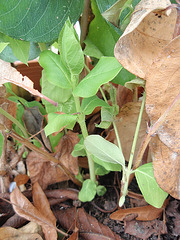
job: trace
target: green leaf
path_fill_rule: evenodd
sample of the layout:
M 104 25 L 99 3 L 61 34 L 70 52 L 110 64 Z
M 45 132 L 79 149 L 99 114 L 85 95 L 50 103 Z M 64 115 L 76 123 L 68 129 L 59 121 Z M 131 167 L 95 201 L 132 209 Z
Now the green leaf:
M 15 39 L 12 38 L 2 33 L 0 33 L 0 41 L 4 42 L 8 42 L 9 43 L 9 47 L 12 49 L 13 53 L 13 54 L 17 59 L 26 64 L 27 64 L 28 58 L 29 58 L 30 42 L 23 41 Z
M 26 41 L 39 42 L 50 42 L 56 40 L 64 24 L 69 16 L 71 21 L 74 24 L 79 18 L 82 12 L 84 5 L 84 0 L 54 0 L 56 1 L 48 0 L 30 0 L 32 1 L 25 0 L 21 1 L 17 0 L 8 0 L 8 5 L 6 0 L 0 0 L 0 32 L 17 39 L 22 39 Z
M 61 128 L 65 127 L 69 129 L 71 129 L 73 128 L 76 121 L 77 117 L 76 115 L 65 114 L 61 114 L 52 113 L 48 114 L 48 123 L 46 127 L 45 128 L 45 132 L 46 136 L 47 136 L 55 132 L 58 132 Z
M 93 155 L 92 156 L 92 157 L 95 163 L 101 166 L 107 171 L 109 172 L 110 171 L 121 171 L 121 165 L 119 163 L 109 162 L 102 160 L 101 160 Z M 104 172 L 105 174 L 107 173 L 105 172 Z M 99 175 L 101 174 L 96 174 Z
M 87 150 L 89 152 L 102 161 L 116 164 L 118 163 L 122 165 L 123 166 L 125 166 L 125 160 L 122 151 L 114 144 L 106 140 L 102 137 L 98 135 L 90 135 L 85 139 L 84 143 Z
M 96 183 L 89 179 L 88 179 L 84 181 L 81 189 L 79 193 L 79 200 L 83 202 L 92 201 L 94 198 L 96 194 Z
M 101 121 L 100 124 L 95 124 L 95 125 L 97 128 L 108 129 L 111 125 L 113 123 L 105 121 Z
M 7 42 L 0 42 L 0 54 L 9 43 Z
M 139 78 L 135 78 L 137 79 L 134 79 L 128 82 L 126 82 L 124 86 L 132 91 L 136 88 L 140 86 L 145 87 L 145 80 Z
M 103 176 L 109 173 L 111 171 L 104 168 L 104 167 L 99 164 L 95 162 L 94 163 L 95 171 L 95 175 L 102 176 Z M 93 156 L 93 160 L 96 158 L 92 155 Z
M 165 199 L 167 198 L 168 194 L 160 188 L 154 176 L 152 163 L 148 163 L 141 166 L 135 170 L 135 176 L 137 180 L 138 185 L 146 201 L 147 202 L 151 205 L 157 208 L 161 208 L 163 204 Z
M 87 98 L 92 96 L 96 94 L 98 90 L 101 85 L 106 83 L 112 80 L 118 73 L 120 71 L 122 67 L 118 61 L 113 57 L 102 57 L 97 64 L 92 70 L 78 85 L 75 89 L 74 92 L 74 94 L 78 96 Z
M 72 90 L 70 89 L 64 89 L 53 84 L 49 82 L 46 76 L 45 70 L 43 70 L 42 73 L 41 84 L 42 94 L 44 94 L 44 95 L 58 103 L 58 106 L 56 107 L 47 101 L 43 99 L 42 100 L 42 101 L 46 108 L 47 113 L 55 112 L 59 111 L 67 113 L 71 113 L 64 111 L 63 107 L 68 100 L 69 100 L 72 95 Z M 73 103 L 71 101 L 71 108 L 73 108 Z M 72 109 L 72 113 L 75 112 L 75 109 Z
M 71 79 L 69 71 L 67 70 L 62 61 L 60 55 L 58 55 L 48 50 L 44 50 L 46 51 L 41 52 L 39 60 L 40 65 L 44 68 L 48 81 L 53 84 L 64 89 L 66 89 L 71 88 L 70 79 Z
M 4 138 L 1 132 L 0 134 L 0 157 L 1 157 L 3 150 L 3 144 Z
M 88 36 L 87 36 L 86 40 L 84 42 L 86 45 L 84 52 L 84 54 L 89 56 L 94 57 L 98 59 L 100 59 L 103 55 L 103 54 L 95 44 L 90 40 Z
M 84 156 L 86 156 L 86 152 L 84 146 L 84 139 L 82 135 L 79 136 L 80 140 L 75 146 L 71 154 L 73 157 Z
M 12 49 L 9 44 L 0 54 L 0 58 L 5 61 L 7 62 L 11 62 L 12 63 L 19 60 L 13 53 Z M 32 60 L 36 58 L 40 55 L 40 51 L 39 47 L 37 43 L 30 42 L 30 47 L 29 52 L 28 61 Z M 3 34 L 0 34 L 0 42 L 1 40 L 1 35 Z
M 127 0 L 119 0 L 113 4 L 110 8 L 105 11 L 102 15 L 105 19 L 113 24 L 118 27 L 119 26 L 119 22 L 120 18 L 119 20 L 120 13 L 123 7 Z
M 91 23 L 90 23 L 88 35 L 88 40 L 90 40 L 92 44 L 96 46 L 97 49 L 105 56 L 114 56 L 114 48 L 117 41 L 119 37 L 119 34 L 114 30 L 114 26 L 110 26 L 107 22 L 102 16 L 95 0 L 91 0 L 91 5 L 93 13 L 95 16 L 95 17 Z M 99 2 L 103 3 L 104 1 L 100 0 Z
M 123 67 L 122 69 L 119 73 L 112 81 L 114 83 L 123 85 L 128 81 L 133 80 L 131 79 L 135 79 L 136 76 L 125 69 Z
M 76 75 L 80 74 L 82 70 L 84 67 L 84 57 L 83 53 L 79 40 L 76 38 L 75 31 L 69 20 L 70 19 L 68 19 L 65 24 L 65 26 L 62 31 L 62 32 L 59 37 L 58 42 L 59 48 L 61 55 L 61 57 L 64 63 L 72 74 Z
M 89 98 L 84 98 L 82 101 L 81 106 L 82 112 L 86 115 L 88 115 L 92 113 L 95 108 L 99 106 L 104 107 L 102 106 L 106 107 L 110 107 L 109 106 L 106 102 L 101 99 L 99 99 L 96 95 L 94 96 L 93 96 Z
M 103 186 L 99 185 L 98 187 L 97 185 L 96 191 L 98 196 L 102 196 L 106 193 L 107 189 Z

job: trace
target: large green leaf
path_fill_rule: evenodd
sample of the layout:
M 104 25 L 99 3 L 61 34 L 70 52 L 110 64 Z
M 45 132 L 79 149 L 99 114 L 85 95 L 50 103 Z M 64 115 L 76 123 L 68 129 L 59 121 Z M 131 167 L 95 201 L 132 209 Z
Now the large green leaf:
M 90 41 L 91 44 L 95 45 L 99 52 L 100 52 L 105 56 L 114 56 L 114 47 L 119 37 L 118 33 L 110 26 L 102 16 L 97 5 L 95 0 L 92 0 L 91 3 L 92 9 L 95 16 L 95 17 L 91 23 L 89 28 L 88 37 L 88 42 L 86 42 L 87 46 Z M 105 1 L 100 1 L 103 2 Z
M 75 31 L 69 20 L 69 18 L 66 22 L 64 27 L 61 33 L 60 34 L 58 41 L 59 48 L 61 55 L 61 57 L 64 63 L 72 74 L 76 75 L 80 74 L 82 70 L 84 67 L 84 57 L 83 53 L 79 40 L 77 39 Z
M 0 132 L 0 157 L 1 157 L 3 150 L 3 144 L 4 138 L 2 134 Z
M 23 41 L 15 39 L 12 38 L 2 33 L 0 33 L 0 41 L 3 42 L 8 42 L 9 44 L 9 48 L 10 46 L 13 52 L 13 55 L 19 60 L 24 63 L 27 64 L 28 58 L 29 58 L 30 42 Z
M 42 100 L 42 101 L 46 108 L 47 113 L 56 112 L 58 111 L 65 112 L 63 108 L 63 107 L 65 104 L 70 98 L 72 94 L 72 90 L 70 89 L 64 89 L 57 86 L 53 84 L 48 81 L 44 69 L 42 72 L 41 84 L 42 94 L 53 100 L 58 103 L 58 106 L 56 107 L 47 101 L 43 99 Z M 74 111 L 70 113 L 76 112 L 75 111 L 75 109 L 71 109 Z M 71 103 L 71 108 L 73 105 L 71 101 Z M 67 112 L 65 113 L 69 113 L 71 112 Z
M 89 98 L 84 98 L 82 101 L 81 106 L 82 112 L 86 115 L 88 115 L 92 113 L 95 108 L 99 106 L 104 107 L 109 107 L 109 106 L 106 102 L 99 98 L 95 95 L 96 96 L 93 96 Z
M 64 65 L 61 59 L 60 55 L 58 55 L 48 50 L 44 50 L 46 51 L 41 52 L 39 60 L 40 65 L 44 68 L 46 75 L 47 78 L 49 82 L 59 87 L 66 89 L 71 88 L 70 79 L 71 79 L 70 74 L 66 67 Z
M 152 163 L 148 163 L 141 166 L 135 170 L 135 175 L 140 189 L 146 201 L 147 202 L 151 205 L 157 208 L 161 208 L 163 204 L 165 199 L 167 198 L 168 194 L 160 188 L 154 176 Z
M 112 80 L 118 73 L 122 68 L 122 67 L 118 61 L 113 57 L 102 57 L 99 61 L 98 63 L 92 70 L 79 84 L 75 89 L 74 92 L 74 94 L 81 97 L 86 97 L 84 98 L 90 97 L 96 94 L 98 90 L 101 85 L 106 83 Z
M 48 123 L 46 127 L 45 128 L 45 132 L 46 136 L 47 136 L 55 132 L 58 132 L 61 128 L 66 127 L 70 129 L 72 129 L 76 121 L 77 117 L 76 115 L 66 114 L 61 114 L 51 113 L 49 114 L 48 115 Z
M 80 192 L 79 193 L 79 200 L 83 202 L 92 201 L 96 194 L 96 185 L 92 180 L 88 179 L 84 181 L 83 184 L 83 185 Z
M 118 163 L 122 165 L 123 166 L 125 166 L 125 160 L 122 151 L 114 144 L 106 140 L 102 137 L 98 135 L 89 135 L 84 141 L 85 146 L 88 152 L 89 152 L 95 156 L 97 158 L 102 161 L 116 164 Z M 108 168 L 107 170 L 109 170 Z
M 83 8 L 84 2 L 83 0 L 37 0 L 7 0 L 0 0 L 0 32 L 17 39 L 22 39 L 26 41 L 39 42 L 50 42 L 58 38 L 59 33 L 68 17 L 69 17 L 72 23 L 74 23 L 78 20 Z

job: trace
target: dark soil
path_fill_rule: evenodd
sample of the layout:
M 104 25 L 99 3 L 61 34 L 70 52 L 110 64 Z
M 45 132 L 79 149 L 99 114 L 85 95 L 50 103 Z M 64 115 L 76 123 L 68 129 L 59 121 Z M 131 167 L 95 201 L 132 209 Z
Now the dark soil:
M 114 177 L 114 173 L 110 173 L 110 174 L 100 178 L 99 180 L 100 184 L 106 186 L 107 190 L 106 194 L 104 196 L 100 197 L 97 196 L 93 201 L 89 203 L 85 203 L 83 207 L 84 207 L 87 212 L 88 213 L 92 216 L 96 218 L 97 220 L 105 225 L 106 225 L 114 232 L 122 237 L 122 239 L 133 240 L 138 240 L 142 239 L 132 235 L 125 233 L 124 226 L 124 222 L 117 221 L 110 219 L 110 217 L 111 213 L 106 213 L 102 211 L 103 210 L 107 211 L 113 209 L 117 206 L 118 202 L 118 197 L 114 187 L 113 186 Z M 174 233 L 175 226 L 179 232 L 180 228 L 179 227 L 174 225 L 180 224 L 180 201 L 175 199 L 171 198 L 165 212 L 165 223 L 167 227 L 167 234 L 152 234 L 149 238 L 145 238 L 143 239 L 153 240 L 178 240 L 180 236 L 180 231 L 177 236 L 177 231 Z M 179 215 L 178 221 L 174 222 L 175 216 L 172 216 L 172 213 L 169 213 L 168 208 L 175 203 L 176 203 L 176 208 L 177 212 L 175 213 Z M 130 186 L 131 191 L 139 192 L 138 186 L 137 185 L 134 179 Z M 125 206 L 127 208 L 131 207 L 130 204 L 130 199 L 127 195 Z M 160 219 L 160 221 L 163 222 L 163 218 Z M 117 184 L 116 187 L 119 191 Z M 97 208 L 101 208 L 102 210 L 100 210 Z

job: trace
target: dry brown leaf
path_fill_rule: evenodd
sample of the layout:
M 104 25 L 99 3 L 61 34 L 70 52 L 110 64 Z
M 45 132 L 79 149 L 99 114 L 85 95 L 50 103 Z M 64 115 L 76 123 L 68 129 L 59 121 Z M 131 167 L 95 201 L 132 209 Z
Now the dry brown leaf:
M 61 210 L 56 210 L 54 213 L 56 217 L 60 223 L 63 228 L 68 229 L 73 226 L 74 229 L 74 227 L 75 221 L 77 226 L 79 230 L 79 234 L 86 240 L 103 240 L 108 239 L 115 240 L 119 240 L 122 238 L 113 232 L 106 226 L 98 222 L 97 219 L 87 214 L 83 208 L 80 208 L 76 210 L 75 208 L 67 208 L 69 209 Z
M 153 163 L 154 175 L 159 185 L 164 191 L 169 193 L 169 194 L 175 198 L 180 199 L 180 154 L 177 153 L 168 148 L 168 147 L 159 140 L 158 136 L 154 136 L 156 137 L 153 137 L 150 143 L 151 152 L 152 152 Z
M 15 68 L 11 67 L 10 63 L 4 61 L 0 59 L 0 85 L 4 84 L 5 83 L 10 82 L 14 84 L 23 88 L 32 94 L 39 97 L 43 98 L 48 101 L 52 104 L 56 106 L 57 106 L 57 103 L 50 99 L 45 96 L 38 91 L 34 89 L 34 84 L 29 78 L 25 76 L 23 77 Z
M 17 103 L 16 105 L 16 103 L 9 100 L 3 97 L 0 97 L 0 107 L 11 115 L 15 118 L 16 118 Z M 5 128 L 11 129 L 12 127 L 12 122 L 4 116 L 5 115 L 0 114 L 0 124 L 1 124 L 5 126 L 7 127 Z
M 40 213 L 42 213 L 46 220 L 47 218 L 48 220 L 48 222 L 52 224 L 50 225 L 56 226 L 56 219 L 52 212 L 50 208 L 50 206 L 45 194 L 42 189 L 38 183 L 37 181 L 33 186 L 33 188 L 32 193 L 34 206 L 38 209 Z M 57 234 L 56 230 L 51 228 L 51 227 L 46 225 L 42 225 L 43 232 L 45 235 L 47 237 L 45 238 L 50 240 L 57 239 Z
M 127 217 L 131 215 L 133 215 L 136 220 L 145 221 L 150 221 L 160 217 L 168 202 L 167 200 L 162 207 L 163 208 L 156 208 L 150 205 L 146 206 L 131 208 L 124 209 L 120 209 L 110 215 L 110 218 L 114 220 L 118 220 L 121 221 L 126 220 L 127 222 Z
M 45 237 L 46 240 L 52 240 L 57 239 L 57 236 L 56 229 L 51 226 L 56 226 L 56 223 L 52 217 L 52 214 L 50 209 L 49 204 L 44 193 L 43 192 L 38 183 L 37 183 L 33 185 L 33 189 L 35 196 L 32 197 L 35 199 L 35 206 L 33 206 L 31 202 L 21 193 L 17 186 L 15 188 L 11 194 L 10 199 L 13 205 L 13 207 L 16 213 L 17 213 L 22 217 L 26 218 L 27 220 L 35 222 L 42 226 Z M 44 210 L 38 206 L 40 205 L 41 203 L 44 208 Z M 46 209 L 47 211 L 46 215 L 45 213 Z M 40 191 L 36 193 L 35 194 L 36 191 Z M 39 204 L 36 203 L 39 201 Z
M 73 157 L 71 154 L 73 150 L 75 145 L 79 142 L 78 134 L 76 133 L 71 132 L 73 131 L 68 131 L 68 133 L 61 138 L 58 144 L 55 149 L 55 157 L 68 169 L 74 174 L 77 175 L 79 171 L 78 163 L 78 159 L 77 157 Z
M 164 113 L 167 108 L 173 101 L 178 94 L 180 90 L 180 70 L 179 66 L 180 58 L 180 36 L 170 42 L 152 65 L 152 66 L 146 76 L 146 111 L 150 118 L 152 124 Z M 179 125 L 180 121 L 180 104 L 176 104 L 176 105 L 166 118 L 164 122 L 158 130 L 158 135 L 161 141 L 168 147 L 173 151 L 180 153 L 180 129 Z
M 172 38 L 174 30 L 176 24 L 177 10 L 175 9 L 170 10 L 166 11 L 162 11 L 172 3 L 168 0 L 142 0 L 136 7 L 131 19 L 130 23 L 123 34 L 118 41 L 115 47 L 115 56 L 120 63 L 129 71 L 134 74 L 144 79 L 146 73 L 148 69 L 151 65 L 153 61 Z
M 2 227 L 4 228 L 0 228 L 0 240 L 43 240 L 43 239 L 39 234 L 35 233 L 24 233 L 20 230 L 14 229 L 16 228 L 8 227 Z
M 67 174 L 65 174 L 65 172 L 54 163 L 50 162 L 47 158 L 40 154 L 36 152 L 32 151 L 28 156 L 26 160 L 29 173 L 30 177 L 32 183 L 39 182 L 39 183 L 42 188 L 42 189 L 46 189 L 48 185 L 58 182 L 69 180 L 69 178 Z
M 135 221 L 135 220 L 128 222 L 125 223 L 125 233 L 127 233 L 131 235 L 135 236 L 135 239 L 142 239 L 144 240 L 149 238 L 152 234 L 157 235 L 163 234 L 167 234 L 167 228 L 163 221 L 161 221 L 157 219 L 154 219 L 156 220 L 146 222 L 144 221 Z
M 122 107 L 119 113 L 116 118 L 116 123 L 121 143 L 123 153 L 126 160 L 127 162 L 129 159 L 130 153 L 134 136 L 135 131 L 139 114 L 141 105 L 141 102 L 129 102 Z M 148 117 L 145 111 L 146 110 L 144 110 L 139 133 L 135 152 L 135 156 L 136 156 L 141 144 L 142 140 L 144 137 L 146 133 L 147 125 L 148 121 Z M 150 156 L 149 154 L 149 160 L 147 161 L 150 161 Z M 116 139 L 115 142 L 116 144 Z

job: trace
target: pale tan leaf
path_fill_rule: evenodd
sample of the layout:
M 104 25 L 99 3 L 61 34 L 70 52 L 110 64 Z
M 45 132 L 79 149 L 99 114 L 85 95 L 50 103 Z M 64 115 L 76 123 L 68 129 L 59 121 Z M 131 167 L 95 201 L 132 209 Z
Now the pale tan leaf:
M 131 149 L 135 131 L 139 114 L 141 105 L 141 102 L 129 102 L 122 107 L 119 113 L 116 118 L 116 123 L 121 143 L 123 153 L 126 160 L 127 161 L 129 160 L 130 154 Z M 142 140 L 144 137 L 146 133 L 147 125 L 148 121 L 148 117 L 145 111 L 146 110 L 144 110 L 139 133 L 135 152 L 135 156 L 136 156 L 141 144 Z M 149 156 L 149 162 L 150 160 L 150 154 Z M 116 141 L 115 139 L 115 143 L 117 143 Z
M 170 149 L 164 144 L 159 140 L 158 136 L 154 136 L 156 137 L 153 137 L 150 143 L 151 152 L 152 152 L 153 163 L 154 175 L 159 185 L 164 191 L 169 193 L 169 194 L 175 198 L 180 199 L 180 154 L 175 152 Z
M 43 240 L 43 239 L 39 234 L 35 233 L 24 233 L 21 231 L 11 227 L 2 227 L 4 228 L 0 228 L 0 240 Z
M 56 106 L 57 106 L 57 103 L 50 99 L 45 96 L 38 91 L 34 89 L 34 84 L 29 78 L 25 76 L 23 77 L 15 68 L 11 67 L 10 63 L 4 61 L 0 59 L 0 85 L 4 84 L 5 83 L 10 82 L 14 84 L 23 88 L 32 94 L 39 97 L 43 98 L 51 103 Z
M 67 174 L 65 174 L 65 172 L 55 164 L 49 161 L 47 158 L 40 154 L 36 152 L 32 151 L 28 156 L 26 160 L 29 173 L 30 177 L 32 183 L 39 182 L 40 186 L 43 188 L 41 189 L 46 189 L 48 185 L 58 182 L 69 180 L 69 178 Z
M 180 59 L 180 36 L 170 42 L 160 55 L 158 59 L 153 63 L 146 76 L 146 110 L 148 114 L 152 124 L 156 122 L 160 116 L 164 113 L 167 108 L 173 101 L 178 94 L 180 90 L 180 69 L 179 65 Z M 164 122 L 158 130 L 158 135 L 161 141 L 168 147 L 173 151 L 180 153 L 180 129 L 179 125 L 180 121 L 180 104 L 176 104 L 176 105 L 166 118 Z
M 129 71 L 133 73 L 143 79 L 148 69 L 151 65 L 154 60 L 162 50 L 169 42 L 172 38 L 174 30 L 176 24 L 177 10 L 175 9 L 163 11 L 165 9 L 171 4 L 169 0 L 142 0 L 136 7 L 131 19 L 130 23 L 123 34 L 118 41 L 115 47 L 115 56 L 120 63 Z
M 71 132 L 73 131 L 68 131 L 68 133 L 61 138 L 58 144 L 55 149 L 56 149 L 55 156 L 62 164 L 74 174 L 77 175 L 79 171 L 78 160 L 78 158 L 77 157 L 73 157 L 71 154 L 73 150 L 75 145 L 79 142 L 78 134 L 76 133 Z

